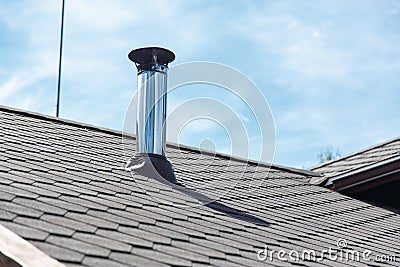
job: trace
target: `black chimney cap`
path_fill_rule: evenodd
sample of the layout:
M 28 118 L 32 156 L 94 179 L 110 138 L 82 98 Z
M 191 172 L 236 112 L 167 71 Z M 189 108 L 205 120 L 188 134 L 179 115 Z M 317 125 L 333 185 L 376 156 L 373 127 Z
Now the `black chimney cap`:
M 175 54 L 171 51 L 167 49 L 159 47 L 142 47 L 144 48 L 140 48 L 132 50 L 128 55 L 128 57 L 131 61 L 135 62 L 138 67 L 140 67 L 140 65 L 152 65 L 159 64 L 163 65 L 168 66 L 168 63 L 172 62 L 175 58 Z

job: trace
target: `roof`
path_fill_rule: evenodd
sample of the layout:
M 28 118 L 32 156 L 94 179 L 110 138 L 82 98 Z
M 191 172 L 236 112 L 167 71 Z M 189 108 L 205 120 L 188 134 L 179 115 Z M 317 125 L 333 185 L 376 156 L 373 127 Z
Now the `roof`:
M 400 170 L 400 137 L 396 138 L 373 146 L 338 159 L 326 162 L 310 169 L 310 170 L 321 173 L 322 177 L 315 177 L 311 179 L 311 183 L 324 185 L 339 191 L 345 190 L 349 192 L 355 192 L 368 189 L 394 180 L 398 180 L 398 174 Z
M 350 196 L 387 209 L 400 214 L 400 201 L 398 195 L 400 188 L 400 137 L 384 142 L 336 160 L 327 162 L 311 169 L 321 173 L 322 177 L 313 177 L 310 181 L 310 183 L 323 186 L 348 195 Z
M 310 168 L 310 170 L 318 172 L 322 174 L 326 177 L 332 177 L 344 174 L 344 173 L 358 169 L 364 168 L 390 159 L 397 158 L 400 156 L 400 137 L 381 143 L 351 154 L 337 159 L 336 160 L 328 161 L 317 166 Z
M 261 266 L 265 264 L 281 266 L 342 266 L 341 262 L 325 256 L 324 261 L 285 261 L 272 254 L 272 260 L 260 261 L 257 257 L 258 252 L 267 246 L 269 250 L 297 251 L 314 250 L 318 252 L 337 247 L 338 240 L 343 239 L 347 245 L 346 249 L 362 252 L 367 249 L 374 255 L 396 256 L 399 261 L 400 215 L 384 209 L 359 201 L 322 187 L 309 184 L 310 178 L 320 174 L 285 167 L 244 161 L 218 154 L 214 156 L 191 148 L 168 145 L 167 155 L 174 167 L 178 181 L 188 187 L 205 186 L 201 194 L 225 192 L 222 198 L 211 204 L 204 205 L 192 195 L 151 179 L 125 171 L 126 156 L 134 153 L 134 142 L 124 147 L 121 141 L 121 132 L 0 106 L 0 224 L 17 234 L 51 257 L 68 266 L 210 266 Z M 355 266 L 375 263 L 361 259 L 361 262 L 351 261 L 346 263 Z M 248 190 L 251 182 L 261 183 L 258 187 Z M 397 266 L 399 262 L 388 261 L 387 265 Z M 191 205 L 183 209 L 181 205 Z

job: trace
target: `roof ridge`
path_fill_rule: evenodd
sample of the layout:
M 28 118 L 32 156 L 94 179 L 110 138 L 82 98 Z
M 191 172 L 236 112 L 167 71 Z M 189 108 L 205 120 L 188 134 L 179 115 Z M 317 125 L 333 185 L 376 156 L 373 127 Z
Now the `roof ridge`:
M 203 149 L 201 150 L 195 147 L 169 142 L 166 142 L 168 147 L 173 147 L 190 151 L 198 153 L 202 153 L 215 155 L 222 158 L 228 158 L 240 162 L 250 163 L 250 164 L 267 167 L 271 167 L 278 170 L 282 170 L 287 171 L 293 173 L 301 174 L 309 176 L 320 176 L 320 174 L 316 172 L 309 170 L 301 169 L 279 165 L 255 160 L 248 159 L 237 156 L 233 156 L 219 152 L 215 152 Z M 10 113 L 23 115 L 38 119 L 60 123 L 81 128 L 94 130 L 118 136 L 122 136 L 123 132 L 122 131 L 84 123 L 62 118 L 58 118 L 53 116 L 31 111 L 28 111 L 16 108 L 0 105 L 0 111 L 4 111 Z M 135 135 L 130 135 L 134 138 L 135 138 Z
M 26 115 L 33 118 L 43 119 L 43 120 L 61 123 L 72 126 L 76 126 L 81 128 L 90 129 L 115 135 L 119 135 L 119 136 L 123 133 L 120 131 L 100 126 L 93 125 L 76 121 L 68 119 L 62 118 L 58 118 L 53 116 L 40 113 L 32 111 L 28 111 L 21 109 L 0 105 L 0 111 L 4 111 L 10 113 L 14 113 L 22 115 Z
M 235 160 L 235 161 L 240 162 L 249 163 L 255 165 L 266 167 L 273 167 L 274 169 L 287 171 L 292 173 L 296 173 L 311 176 L 321 176 L 321 174 L 320 173 L 308 170 L 295 168 L 276 164 L 249 159 L 244 158 L 239 156 L 231 156 L 231 155 L 219 152 L 216 152 L 204 149 L 201 150 L 195 147 L 174 143 L 169 142 L 166 144 L 170 147 L 175 147 L 181 149 L 198 153 L 202 153 L 211 155 L 215 155 L 219 157 Z
M 372 145 L 360 150 L 358 150 L 345 156 L 337 158 L 338 159 L 328 161 L 312 167 L 308 168 L 307 170 L 313 171 L 314 170 L 322 167 L 327 166 L 336 162 L 347 159 L 353 156 L 367 152 L 376 148 L 382 147 L 383 146 L 394 142 L 400 140 L 400 136 L 397 136 L 397 137 L 384 141 L 380 142 L 377 144 Z

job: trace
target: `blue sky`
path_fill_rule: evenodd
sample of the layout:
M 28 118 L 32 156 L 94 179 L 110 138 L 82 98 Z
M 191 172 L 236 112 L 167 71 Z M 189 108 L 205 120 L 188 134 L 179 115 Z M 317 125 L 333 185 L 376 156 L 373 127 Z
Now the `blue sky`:
M 338 148 L 343 155 L 376 143 L 396 137 L 400 132 L 400 0 L 352 1 L 190 1 L 66 0 L 61 112 L 61 117 L 115 129 L 122 129 L 126 109 L 136 89 L 136 72 L 126 55 L 131 49 L 148 45 L 158 45 L 170 48 L 177 56 L 175 64 L 193 61 L 212 61 L 228 65 L 241 71 L 256 83 L 269 103 L 276 124 L 276 151 L 274 163 L 298 167 L 307 167 L 317 164 L 316 156 L 327 144 Z M 51 0 L 0 1 L 0 104 L 52 115 L 55 111 L 58 57 L 59 28 L 61 1 Z M 194 138 L 186 138 L 185 143 L 192 145 L 208 136 L 224 140 L 226 133 L 197 130 L 190 131 Z M 179 102 L 184 99 L 177 96 L 169 101 Z M 255 147 L 261 145 L 255 142 L 251 145 Z

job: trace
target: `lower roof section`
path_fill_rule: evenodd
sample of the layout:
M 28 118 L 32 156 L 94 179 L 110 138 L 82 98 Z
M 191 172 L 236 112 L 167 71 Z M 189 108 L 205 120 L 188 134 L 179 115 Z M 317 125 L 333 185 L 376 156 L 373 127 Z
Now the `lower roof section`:
M 383 161 L 400 156 L 400 136 L 395 138 L 367 148 L 356 152 L 346 156 L 341 157 L 335 160 L 325 162 L 317 166 L 310 168 L 311 171 L 317 172 L 323 174 L 324 177 L 328 178 L 341 175 L 352 171 L 368 167 Z
M 313 250 L 320 255 L 321 251 L 331 248 L 337 249 L 338 240 L 345 240 L 348 250 L 360 252 L 370 250 L 373 255 L 397 255 L 400 237 L 400 215 L 351 198 L 321 187 L 309 184 L 310 172 L 243 161 L 172 146 L 167 148 L 167 155 L 174 167 L 178 181 L 182 184 L 182 189 L 172 188 L 165 184 L 124 170 L 128 157 L 134 153 L 134 142 L 122 144 L 121 133 L 39 115 L 2 108 L 0 114 L 0 224 L 14 232 L 51 257 L 68 266 L 263 266 L 267 265 L 286 266 L 341 266 L 343 262 L 330 258 L 290 261 L 278 258 L 276 253 L 263 260 L 259 253 L 266 250 L 287 252 Z M 348 265 L 382 264 L 373 258 L 371 262 L 367 259 L 352 261 Z M 385 265 L 397 266 L 398 262 L 389 262 Z
M 398 194 L 400 191 L 400 138 L 396 138 L 383 143 L 379 144 L 336 160 L 325 163 L 312 169 L 312 170 L 321 172 L 323 176 L 317 177 L 313 177 L 309 180 L 311 184 L 323 186 L 350 196 L 387 209 L 394 212 L 399 213 L 400 209 L 400 204 Z

